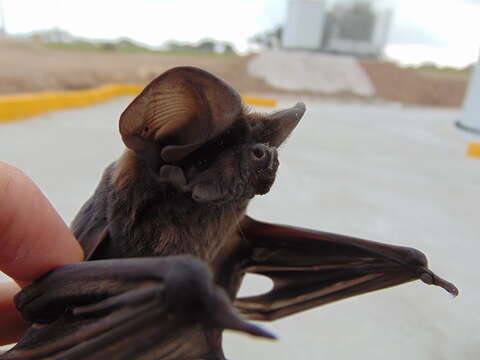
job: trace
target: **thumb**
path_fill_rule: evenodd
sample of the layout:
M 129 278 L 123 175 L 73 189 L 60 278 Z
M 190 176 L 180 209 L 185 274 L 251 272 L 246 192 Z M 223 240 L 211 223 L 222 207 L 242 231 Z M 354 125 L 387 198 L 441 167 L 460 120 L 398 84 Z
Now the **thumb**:
M 0 161 L 0 270 L 16 280 L 20 284 L 28 283 L 56 267 L 64 264 L 83 260 L 83 252 L 79 244 L 61 218 L 35 184 L 24 174 L 19 170 Z

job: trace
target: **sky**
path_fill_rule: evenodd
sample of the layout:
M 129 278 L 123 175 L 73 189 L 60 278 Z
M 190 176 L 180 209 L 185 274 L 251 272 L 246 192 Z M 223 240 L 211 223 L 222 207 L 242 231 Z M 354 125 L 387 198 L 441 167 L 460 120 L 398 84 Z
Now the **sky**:
M 284 22 L 286 16 L 287 0 L 80 0 L 0 0 L 3 4 L 6 28 L 9 33 L 20 33 L 56 27 L 64 29 L 75 35 L 90 38 L 115 39 L 121 37 L 128 37 L 150 45 L 157 46 L 171 39 L 194 42 L 208 37 L 233 42 L 239 50 L 246 51 L 249 45 L 248 40 L 255 34 L 272 28 Z M 376 5 L 393 8 L 394 14 L 389 34 L 388 44 L 385 50 L 386 56 L 405 64 L 418 64 L 424 62 L 434 62 L 439 65 L 462 67 L 477 60 L 480 48 L 480 0 L 375 0 Z M 329 0 L 331 4 L 348 0 Z

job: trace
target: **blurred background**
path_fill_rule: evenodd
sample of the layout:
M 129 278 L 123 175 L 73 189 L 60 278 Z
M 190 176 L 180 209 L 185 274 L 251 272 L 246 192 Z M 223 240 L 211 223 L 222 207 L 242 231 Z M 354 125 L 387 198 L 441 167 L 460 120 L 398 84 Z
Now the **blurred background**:
M 281 165 L 274 188 L 267 196 L 255 199 L 248 213 L 262 220 L 286 223 L 419 248 L 429 256 L 433 270 L 459 286 L 460 296 L 453 300 L 444 292 L 417 282 L 333 304 L 265 325 L 281 337 L 278 342 L 261 341 L 227 333 L 224 352 L 232 359 L 366 359 L 476 360 L 480 358 L 480 337 L 477 324 L 480 298 L 477 254 L 480 250 L 478 212 L 480 181 L 480 68 L 475 72 L 480 46 L 480 0 L 203 0 L 101 0 L 0 0 L 0 96 L 54 90 L 80 90 L 113 83 L 145 84 L 169 68 L 180 65 L 194 65 L 216 74 L 245 95 L 275 99 L 279 109 L 304 100 L 308 112 L 280 154 Z M 103 103 L 77 109 L 54 111 L 25 121 L 0 123 L 0 159 L 20 168 L 33 178 L 68 223 L 93 191 L 105 166 L 119 156 L 124 147 L 117 133 L 117 118 L 133 97 L 119 97 Z M 268 290 L 269 282 L 257 277 L 248 277 L 242 294 L 253 294 Z M 277 108 L 253 108 L 259 111 L 273 111 Z
M 378 98 L 412 104 L 460 107 L 473 63 L 477 61 L 480 7 L 478 1 L 468 0 L 297 1 L 277 0 L 239 1 L 140 0 L 136 2 L 107 0 L 101 2 L 48 0 L 1 0 L 0 5 L 0 93 L 8 93 L 54 89 L 78 89 L 111 82 L 145 82 L 171 66 L 189 64 L 213 70 L 240 90 L 255 93 L 264 92 L 298 93 L 325 96 Z M 295 65 L 302 68 L 289 72 L 282 71 Z

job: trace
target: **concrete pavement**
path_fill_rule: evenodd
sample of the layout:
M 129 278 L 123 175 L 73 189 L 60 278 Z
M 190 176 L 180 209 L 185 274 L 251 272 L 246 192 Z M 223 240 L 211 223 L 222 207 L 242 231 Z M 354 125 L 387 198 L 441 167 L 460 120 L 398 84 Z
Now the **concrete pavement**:
M 259 219 L 287 223 L 357 236 L 379 241 L 416 247 L 428 254 L 432 270 L 456 284 L 460 290 L 460 296 L 454 299 L 440 289 L 417 282 L 347 300 L 266 325 L 281 338 L 276 342 L 261 341 L 236 334 L 227 334 L 225 344 L 226 355 L 233 359 L 350 359 L 389 360 L 412 359 L 431 360 L 454 359 L 477 360 L 480 355 L 480 334 L 477 327 L 480 299 L 478 263 L 480 232 L 478 217 L 480 181 L 480 161 L 464 156 L 468 141 L 480 139 L 457 130 L 453 125 L 460 113 L 454 110 L 405 107 L 395 104 L 369 104 L 326 102 L 311 102 L 304 119 L 280 153 L 281 164 L 275 186 L 269 194 L 254 200 L 248 214 Z M 70 221 L 80 206 L 93 191 L 104 167 L 121 153 L 123 147 L 117 132 L 117 118 L 130 99 L 122 98 L 84 109 L 56 112 L 27 121 L 0 125 L 0 159 L 19 167 L 32 177 L 66 220 Z M 268 282 L 250 277 L 243 293 L 257 293 L 268 289 Z

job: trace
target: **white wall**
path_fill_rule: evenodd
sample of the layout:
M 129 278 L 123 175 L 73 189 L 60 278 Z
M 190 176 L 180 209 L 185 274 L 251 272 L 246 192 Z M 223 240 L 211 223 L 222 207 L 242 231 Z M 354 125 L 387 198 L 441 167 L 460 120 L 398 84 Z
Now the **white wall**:
M 325 5 L 324 1 L 303 0 L 292 0 L 289 3 L 285 28 L 282 40 L 282 47 L 292 49 L 310 49 L 312 50 L 319 49 L 321 44 L 325 17 Z

